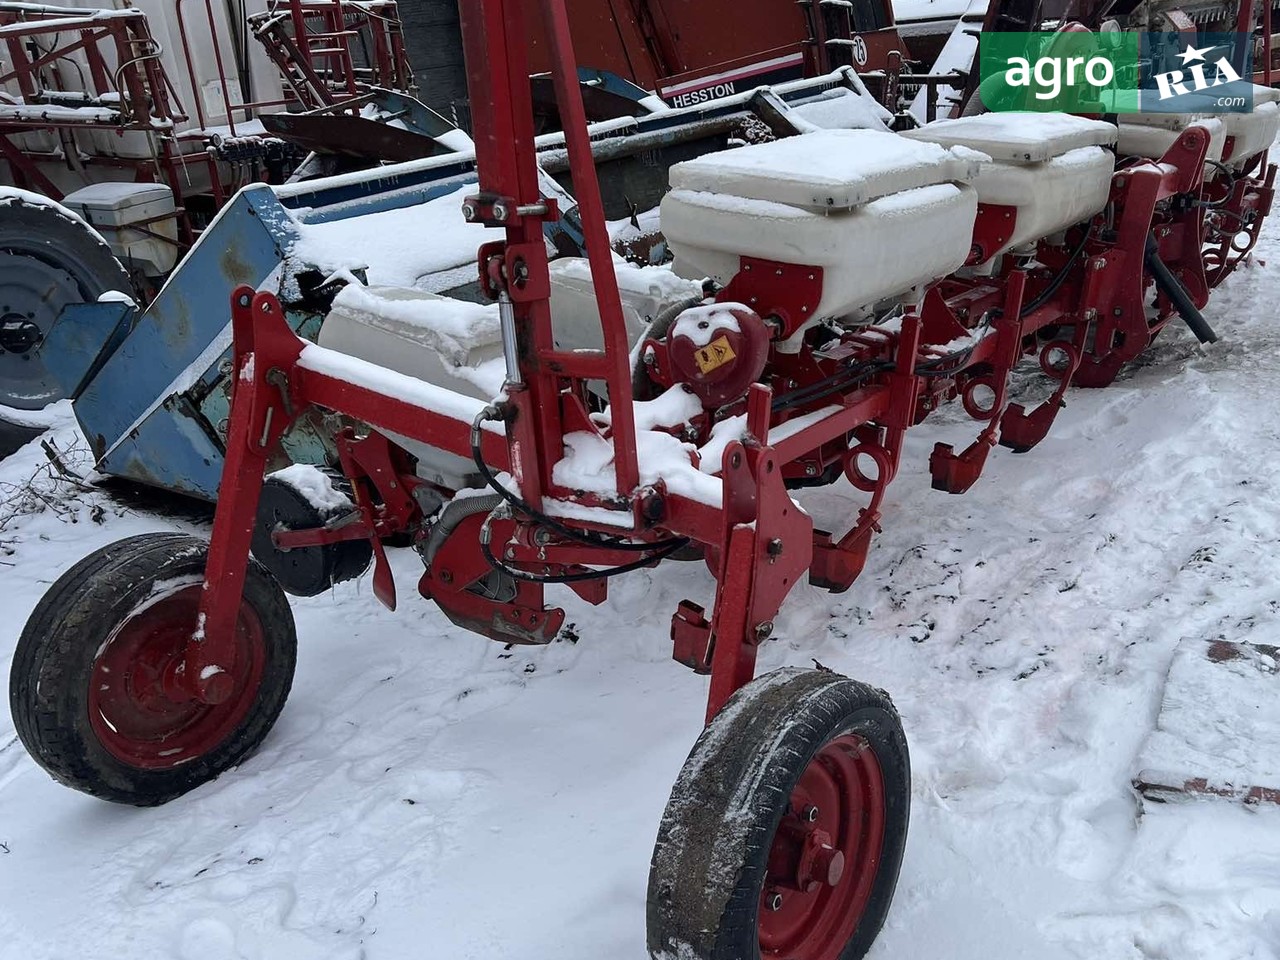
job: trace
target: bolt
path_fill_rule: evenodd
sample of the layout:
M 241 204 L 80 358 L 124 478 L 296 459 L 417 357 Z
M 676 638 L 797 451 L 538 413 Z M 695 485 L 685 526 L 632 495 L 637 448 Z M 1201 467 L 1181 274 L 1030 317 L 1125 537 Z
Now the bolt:
M 781 909 L 783 904 L 783 898 L 781 893 L 775 891 L 766 895 L 765 900 L 765 904 L 768 910 L 776 912 Z
M 752 270 L 752 266 L 750 264 L 746 264 L 743 268 L 744 272 L 749 272 Z
M 1119 307 L 1115 307 L 1112 312 L 1113 316 L 1118 317 L 1123 316 L 1123 309 Z
M 810 477 L 818 475 L 818 467 L 814 464 L 810 463 L 805 465 L 805 474 Z
M 770 540 L 767 546 L 767 553 L 771 558 L 775 558 L 781 555 L 783 551 L 783 542 L 780 538 L 775 538 Z
M 775 271 L 775 275 L 778 276 L 782 276 L 784 271 L 780 268 Z
M 504 222 L 508 219 L 509 211 L 505 204 L 501 202 L 493 204 L 492 211 L 493 216 L 497 221 Z
M 757 643 L 761 643 L 768 639 L 772 634 L 774 629 L 774 625 L 772 621 L 764 621 L 755 628 L 754 633 L 755 639 Z
M 477 207 L 472 202 L 465 202 L 462 207 L 462 212 L 464 219 L 468 222 L 474 222 L 478 215 Z

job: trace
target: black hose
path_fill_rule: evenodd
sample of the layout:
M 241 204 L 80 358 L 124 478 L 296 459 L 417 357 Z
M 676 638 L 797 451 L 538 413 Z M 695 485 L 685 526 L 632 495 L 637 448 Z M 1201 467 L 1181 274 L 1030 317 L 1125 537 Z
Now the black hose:
M 467 517 L 484 512 L 492 512 L 503 502 L 503 498 L 497 493 L 471 496 L 451 501 L 431 529 L 422 552 L 427 564 L 432 563 L 436 554 L 447 538 Z
M 691 297 L 669 305 L 653 319 L 640 339 L 640 345 L 649 339 L 660 340 L 665 337 L 677 318 L 686 310 L 700 305 L 706 297 Z M 632 384 L 633 400 L 649 400 L 654 398 L 656 385 L 649 376 L 642 352 L 637 355 L 632 375 Z
M 1179 279 L 1159 257 L 1158 245 L 1154 234 L 1148 234 L 1145 252 L 1145 263 L 1153 276 L 1157 287 L 1172 303 L 1183 320 L 1202 344 L 1217 342 L 1218 337 L 1191 299 L 1190 295 Z
M 1086 225 L 1083 237 L 1062 268 L 1054 277 L 1050 283 L 1031 301 L 1022 307 L 1019 314 L 1020 318 L 1025 318 L 1038 309 L 1054 295 L 1066 279 L 1073 267 L 1083 254 L 1087 245 L 1091 232 Z

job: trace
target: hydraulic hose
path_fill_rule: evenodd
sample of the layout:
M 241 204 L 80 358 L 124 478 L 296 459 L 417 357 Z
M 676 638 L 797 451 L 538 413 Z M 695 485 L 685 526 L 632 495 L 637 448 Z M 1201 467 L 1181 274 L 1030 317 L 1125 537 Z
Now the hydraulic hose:
M 1146 265 L 1152 274 L 1158 290 L 1170 300 L 1183 320 L 1202 344 L 1217 342 L 1218 337 L 1193 302 L 1187 290 L 1178 278 L 1159 257 L 1157 241 L 1153 235 L 1148 235 L 1145 252 Z
M 490 513 L 504 501 L 498 493 L 492 493 L 456 499 L 450 502 L 431 529 L 423 552 L 426 562 L 430 564 L 441 546 L 450 534 L 468 517 L 483 512 Z

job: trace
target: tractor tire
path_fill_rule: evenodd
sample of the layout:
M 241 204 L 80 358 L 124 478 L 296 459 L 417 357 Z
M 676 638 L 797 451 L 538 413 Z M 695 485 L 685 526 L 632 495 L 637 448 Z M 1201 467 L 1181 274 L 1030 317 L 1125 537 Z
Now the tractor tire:
M 249 562 L 237 632 L 235 683 L 231 696 L 220 704 L 205 704 L 175 692 L 171 680 L 195 625 L 208 543 L 182 534 L 150 534 L 125 539 L 94 552 L 62 575 L 36 606 L 18 642 L 10 675 L 10 706 L 19 738 L 37 763 L 61 783 L 105 800 L 141 806 L 158 805 L 187 792 L 242 762 L 260 745 L 277 719 L 290 690 L 296 662 L 296 634 L 291 612 L 282 590 L 256 561 Z
M 24 410 L 40 409 L 66 396 L 44 363 L 41 353 L 42 342 L 65 306 L 98 300 L 101 295 L 113 290 L 132 295 L 135 291 L 128 273 L 99 234 L 82 221 L 56 207 L 3 194 L 0 198 L 0 404 Z
M 883 692 L 829 671 L 786 668 L 763 676 L 736 693 L 698 739 L 674 787 L 659 830 L 650 873 L 647 904 L 648 949 L 653 957 L 679 957 L 685 960 L 857 960 L 867 952 L 885 921 L 895 890 L 907 834 L 910 802 L 910 765 L 905 737 L 895 708 Z

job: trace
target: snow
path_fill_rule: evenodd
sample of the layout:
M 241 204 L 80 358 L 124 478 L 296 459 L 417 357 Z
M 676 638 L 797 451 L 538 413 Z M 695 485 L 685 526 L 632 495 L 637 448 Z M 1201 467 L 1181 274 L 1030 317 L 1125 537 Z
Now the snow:
M 64 400 L 37 410 L 24 410 L 0 404 L 0 419 L 19 426 L 49 428 L 56 426 L 64 426 L 72 421 L 74 417 L 70 400 Z
M 269 477 L 285 484 L 301 495 L 322 515 L 340 511 L 350 511 L 353 506 L 351 499 L 335 487 L 330 476 L 314 466 L 306 464 L 295 464 L 273 473 Z
M 306 210 L 295 211 L 300 236 L 289 252 L 290 256 L 326 272 L 367 267 L 369 283 L 374 286 L 413 286 L 424 276 L 474 262 L 478 247 L 488 241 L 502 238 L 504 231 L 466 222 L 461 215 L 462 201 L 477 188 L 472 184 L 428 202 L 353 218 L 319 223 L 305 223 Z
M 684 384 L 676 384 L 651 401 L 633 401 L 634 422 L 636 430 L 649 430 L 666 427 L 677 427 L 687 423 L 704 411 L 701 402 Z M 593 416 L 597 422 L 608 425 L 612 422 L 612 407 L 607 407 L 604 411 Z
M 747 418 L 746 414 L 739 414 L 725 419 L 712 426 L 711 437 L 699 448 L 700 468 L 704 473 L 717 473 L 722 469 L 724 452 L 731 443 L 742 440 L 746 436 Z
M 670 332 L 670 340 L 682 337 L 692 342 L 695 347 L 704 347 L 724 331 L 740 333 L 740 325 L 734 310 L 750 313 L 750 308 L 741 303 L 731 302 L 715 302 L 710 304 L 687 309 L 679 315 Z
M 915 141 L 880 130 L 831 129 L 703 156 L 671 167 L 671 188 L 720 194 L 786 204 L 847 209 L 890 194 L 948 181 L 972 179 L 978 170 L 973 162 L 936 144 Z
M 1274 304 L 1280 293 L 1280 224 L 1271 222 L 1254 267 L 1234 275 L 1204 311 L 1224 339 L 1205 353 L 1182 328 L 1166 330 L 1151 353 L 1106 391 L 1072 391 L 1049 439 L 1025 456 L 994 450 L 983 479 L 962 498 L 931 491 L 926 464 L 934 442 L 966 442 L 978 429 L 955 408 L 911 431 L 864 576 L 844 595 L 797 587 L 760 652 L 760 670 L 820 663 L 889 690 L 905 721 L 914 774 L 911 832 L 897 898 L 871 960 L 933 956 L 956 960 L 1271 960 L 1280 955 L 1280 809 L 1215 802 L 1140 804 L 1130 786 L 1182 639 L 1275 643 L 1280 623 L 1280 431 L 1274 418 L 1280 351 Z M 0 955 L 28 960 L 149 956 L 189 960 L 398 960 L 409 955 L 467 960 L 644 960 L 645 886 L 653 840 L 669 789 L 700 729 L 708 681 L 670 662 L 669 617 L 680 598 L 709 603 L 711 582 L 703 564 L 673 562 L 613 580 L 608 602 L 594 609 L 551 587 L 580 640 L 509 650 L 463 631 L 410 593 L 422 566 L 411 550 L 388 549 L 403 591 L 395 615 L 376 604 L 367 577 L 293 605 L 300 640 L 298 676 L 280 722 L 258 755 L 210 785 L 156 810 L 109 806 L 55 784 L 25 755 L 0 709 Z M 54 579 L 91 550 L 127 535 L 171 529 L 208 535 L 207 518 L 95 493 L 62 494 L 43 488 L 79 522 L 48 508 L 0 527 L 0 656 L 8 657 L 33 606 Z M 821 528 L 846 527 L 864 501 L 845 484 L 797 494 Z M 0 463 L 0 484 L 22 483 L 45 462 L 37 441 Z M 1014 400 L 1033 404 L 1050 392 L 1045 379 L 1029 373 L 1016 383 Z M 61 418 L 51 438 L 65 449 L 76 429 Z
M 818 98 L 793 106 L 788 115 L 789 119 L 806 129 L 861 129 L 886 130 L 892 114 L 867 93 L 860 94 L 845 88 L 837 88 Z
M 363 286 L 355 282 L 344 287 L 334 298 L 334 307 L 362 323 L 404 334 L 411 332 L 414 339 L 440 354 L 455 366 L 467 364 L 470 352 L 479 347 L 501 341 L 497 303 L 477 303 L 430 295 L 406 296 L 407 291 Z
M 989 155 L 988 159 L 1021 162 L 1038 162 L 1089 146 L 1114 146 L 1118 137 L 1116 125 L 1066 114 L 1019 112 L 1001 112 L 983 114 L 952 120 L 937 120 L 907 134 L 911 138 L 925 140 L 952 147 L 965 146 Z
M 340 353 L 308 342 L 304 345 L 297 364 L 302 368 L 393 397 L 423 410 L 470 422 L 488 405 L 484 402 L 377 365 L 356 357 Z
M 915 21 L 952 19 L 960 17 L 970 8 L 969 0 L 895 0 L 892 4 L 896 20 L 900 23 Z
M 104 292 L 97 297 L 97 302 L 102 303 L 111 302 L 118 303 L 122 303 L 134 309 L 138 309 L 138 305 L 134 298 L 128 294 L 121 291 L 108 290 Z
M 1171 667 L 1162 710 L 1156 728 L 1142 750 L 1137 766 L 1161 784 L 1177 784 L 1211 772 L 1211 786 L 1245 789 L 1255 786 L 1280 788 L 1280 759 L 1275 748 L 1280 742 L 1280 699 L 1275 698 L 1278 665 L 1274 646 L 1236 648 L 1245 656 L 1224 659 L 1213 668 L 1206 667 L 1216 644 L 1200 639 L 1184 641 L 1178 648 Z M 1195 564 L 1213 564 L 1213 552 L 1207 552 L 1189 561 Z
M 621 292 L 633 294 L 636 299 L 645 298 L 657 302 L 673 302 L 703 295 L 701 282 L 680 277 L 667 266 L 638 266 L 613 252 L 612 259 L 616 281 Z M 552 269 L 558 279 L 571 279 L 590 285 L 592 277 L 589 261 L 586 257 L 565 257 L 553 262 Z M 615 240 L 632 238 L 640 234 L 630 227 L 630 221 L 616 221 L 611 226 L 611 238 Z M 650 222 L 653 230 L 657 229 L 657 208 L 638 217 L 641 223 Z
M 234 126 L 230 124 L 210 126 L 189 131 L 184 136 L 197 136 L 224 139 L 246 137 L 267 137 L 266 127 L 260 119 L 250 119 L 235 122 Z
M 63 205 L 43 195 L 8 185 L 0 185 L 0 204 L 8 204 L 17 200 L 29 205 L 49 207 L 66 217 L 89 227 L 82 217 Z
M 974 65 L 978 49 L 977 29 L 983 20 L 989 0 L 970 0 L 966 9 L 961 12 L 959 3 L 952 9 L 949 0 L 945 0 L 948 9 L 937 12 L 940 17 L 954 17 L 958 11 L 961 17 L 955 24 L 945 44 L 927 73 L 937 75 L 943 75 L 958 71 L 966 74 Z M 938 86 L 935 100 L 938 118 L 945 118 L 963 92 L 951 86 Z M 929 87 L 921 86 L 908 109 L 921 124 L 928 119 L 927 105 L 929 98 Z
M 722 498 L 722 484 L 720 479 L 701 472 L 693 463 L 694 446 L 668 434 L 649 430 L 637 430 L 636 437 L 641 485 L 648 485 L 663 480 L 671 493 L 718 507 Z M 553 468 L 553 482 L 573 490 L 593 492 L 608 495 L 617 495 L 617 485 L 612 442 L 590 432 L 582 431 L 565 435 L 565 455 Z

